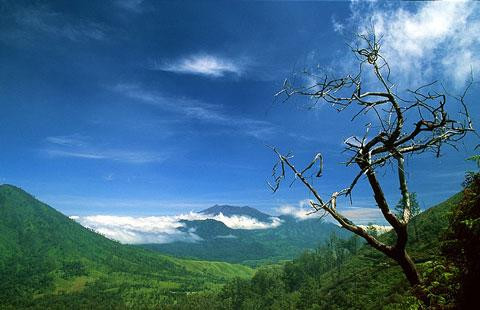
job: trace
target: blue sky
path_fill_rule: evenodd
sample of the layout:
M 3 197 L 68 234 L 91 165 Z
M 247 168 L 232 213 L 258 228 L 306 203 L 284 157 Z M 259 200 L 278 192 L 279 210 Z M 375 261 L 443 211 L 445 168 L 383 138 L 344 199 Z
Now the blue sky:
M 0 182 L 18 185 L 68 215 L 163 215 L 199 210 L 215 204 L 248 205 L 270 213 L 285 205 L 301 208 L 309 195 L 299 183 L 289 188 L 286 183 L 275 195 L 266 186 L 275 158 L 267 144 L 295 154 L 298 165 L 306 164 L 319 151 L 325 155 L 325 174 L 316 183 L 322 193 L 327 194 L 344 187 L 356 170 L 343 167 L 342 140 L 361 131 L 363 123 L 350 123 L 351 112 L 340 114 L 324 104 L 307 110 L 308 101 L 299 99 L 283 102 L 274 98 L 285 78 L 300 77 L 302 69 L 319 67 L 338 72 L 350 72 L 354 66 L 347 46 L 354 33 L 373 23 L 384 38 L 384 48 L 400 91 L 424 81 L 439 80 L 453 93 L 461 92 L 471 72 L 478 74 L 480 67 L 478 31 L 480 27 L 478 3 L 407 3 L 315 2 L 131 1 L 0 2 L 0 105 L 1 109 L 0 136 Z M 408 162 L 410 189 L 417 192 L 422 207 L 437 203 L 459 190 L 465 170 L 475 168 L 464 159 L 472 155 L 479 140 L 471 136 L 459 145 L 459 152 L 446 148 L 443 157 L 436 159 L 429 154 Z M 352 216 L 365 216 L 365 208 L 374 207 L 368 187 L 362 182 L 353 196 L 354 204 L 361 212 Z M 478 84 L 474 84 L 467 98 L 475 123 L 479 121 Z M 400 197 L 389 169 L 383 177 L 390 200 L 394 202 Z M 458 111 L 452 103 L 451 113 Z

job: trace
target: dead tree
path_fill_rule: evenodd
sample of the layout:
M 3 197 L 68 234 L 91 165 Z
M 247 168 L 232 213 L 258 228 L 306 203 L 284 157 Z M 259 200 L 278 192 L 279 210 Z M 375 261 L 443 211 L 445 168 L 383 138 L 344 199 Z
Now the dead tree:
M 361 114 L 373 113 L 374 121 L 366 124 L 366 131 L 363 137 L 353 136 L 344 141 L 346 151 L 350 154 L 345 166 L 357 166 L 358 172 L 348 186 L 335 192 L 326 200 L 313 185 L 310 177 L 320 177 L 322 172 L 323 158 L 319 152 L 305 169 L 297 169 L 294 165 L 290 154 L 283 155 L 275 147 L 271 147 L 279 158 L 273 169 L 273 184 L 268 183 L 273 191 L 277 191 L 288 170 L 292 171 L 295 179 L 300 180 L 314 197 L 310 202 L 312 213 L 319 212 L 330 215 L 344 228 L 364 238 L 369 245 L 383 253 L 398 263 L 412 287 L 416 288 L 417 296 L 428 303 L 426 296 L 419 291 L 420 275 L 412 259 L 406 251 L 408 237 L 407 226 L 410 217 L 411 205 L 405 169 L 405 156 L 414 156 L 431 150 L 438 158 L 441 149 L 445 144 L 453 146 L 469 132 L 474 131 L 464 98 L 471 82 L 461 96 L 449 96 L 440 84 L 435 82 L 405 92 L 406 98 L 400 97 L 390 79 L 390 67 L 380 52 L 380 45 L 375 35 L 361 35 L 358 45 L 352 49 L 359 64 L 358 73 L 338 78 L 333 78 L 327 75 L 315 77 L 316 82 L 309 86 L 296 86 L 286 80 L 281 90 L 276 96 L 284 96 L 285 100 L 293 96 L 306 96 L 314 100 L 314 104 L 321 102 L 329 104 L 340 112 L 348 108 L 358 108 L 351 121 L 356 122 Z M 364 175 L 373 192 L 373 197 L 385 220 L 391 225 L 396 236 L 395 244 L 386 244 L 341 214 L 337 208 L 337 199 L 351 197 L 352 191 Z M 387 165 L 393 165 L 396 171 L 400 192 L 405 205 L 403 216 L 398 217 L 391 211 L 383 188 L 377 176 L 378 170 Z M 453 99 L 460 109 L 458 119 L 451 118 L 446 109 L 447 99 Z M 373 73 L 366 87 L 366 73 Z M 363 88 L 376 88 L 367 91 Z M 313 169 L 319 170 L 310 174 Z

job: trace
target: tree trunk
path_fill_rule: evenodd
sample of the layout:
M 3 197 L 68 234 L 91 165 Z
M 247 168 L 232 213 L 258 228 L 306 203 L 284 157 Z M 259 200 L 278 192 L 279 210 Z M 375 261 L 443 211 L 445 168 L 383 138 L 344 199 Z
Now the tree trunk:
M 422 287 L 421 288 L 421 283 L 420 276 L 416 267 L 413 261 L 405 250 L 406 249 L 401 249 L 403 250 L 394 251 L 392 257 L 400 266 L 414 292 L 415 296 L 420 300 L 428 307 L 430 303 L 426 293 Z
M 402 250 L 398 252 L 394 252 L 394 258 L 398 263 L 401 267 L 411 286 L 413 287 L 420 284 L 420 276 L 415 265 L 413 261 L 405 250 Z

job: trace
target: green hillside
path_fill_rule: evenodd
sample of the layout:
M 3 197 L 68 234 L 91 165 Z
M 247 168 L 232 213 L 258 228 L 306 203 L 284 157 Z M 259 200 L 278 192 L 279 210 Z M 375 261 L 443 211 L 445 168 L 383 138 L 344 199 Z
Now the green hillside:
M 293 259 L 308 249 L 314 249 L 327 240 L 332 233 L 342 238 L 350 237 L 351 233 L 332 223 L 325 222 L 315 218 L 300 221 L 290 216 L 281 215 L 282 224 L 275 228 L 247 230 L 243 229 L 231 229 L 221 222 L 212 219 L 192 221 L 185 221 L 184 232 L 193 229 L 197 235 L 201 237 L 202 241 L 194 243 L 188 242 L 175 242 L 164 244 L 147 244 L 142 247 L 181 257 L 246 264 L 252 266 L 257 266 L 261 264 Z M 249 208 L 250 214 L 260 213 L 257 209 Z M 271 216 L 263 214 L 268 219 Z
M 368 246 L 366 246 L 335 270 L 330 271 L 321 277 L 319 284 L 321 288 L 319 292 L 335 300 L 334 304 L 342 308 L 371 309 L 402 309 L 409 287 L 404 275 L 394 261 L 387 258 L 381 253 Z M 440 241 L 443 234 L 448 225 L 448 218 L 450 210 L 461 198 L 461 194 L 456 194 L 447 200 L 429 209 L 412 219 L 409 225 L 410 238 L 408 243 L 407 249 L 421 271 L 440 254 Z M 393 243 L 393 232 L 391 232 L 384 235 L 381 239 L 388 240 Z
M 408 309 L 415 301 L 409 294 L 409 287 L 404 275 L 396 264 L 381 253 L 364 244 L 357 236 L 345 241 L 332 235 L 330 240 L 315 251 L 306 252 L 296 259 L 281 266 L 268 267 L 259 269 L 251 280 L 236 279 L 225 286 L 220 293 L 214 296 L 207 294 L 199 294 L 187 297 L 180 305 L 171 307 L 178 309 L 199 309 L 192 304 L 207 304 L 210 309 Z M 446 201 L 425 211 L 413 219 L 409 225 L 410 237 L 408 248 L 422 273 L 440 253 L 440 239 L 448 225 L 448 217 L 451 209 L 461 198 L 461 194 L 457 194 Z M 385 241 L 393 241 L 393 233 L 387 233 L 379 237 Z
M 5 309 L 34 308 L 53 308 L 64 309 L 67 305 L 71 308 L 149 308 L 173 301 L 177 294 L 214 288 L 234 277 L 249 278 L 253 272 L 249 267 L 219 262 L 189 261 L 164 256 L 154 252 L 136 247 L 119 244 L 89 230 L 18 188 L 10 185 L 0 185 L 0 308 Z
M 2 185 L 0 191 L 0 299 L 0 309 L 23 309 L 27 308 L 44 309 L 124 309 L 129 308 L 220 309 L 405 309 L 413 303 L 405 277 L 395 263 L 380 253 L 363 244 L 359 238 L 343 239 L 334 234 L 321 246 L 314 251 L 307 251 L 292 261 L 281 264 L 262 267 L 253 276 L 253 270 L 245 266 L 219 262 L 178 259 L 134 246 L 121 245 L 87 229 L 14 186 Z M 440 238 L 448 224 L 448 215 L 452 206 L 460 200 L 461 195 L 457 194 L 448 200 L 422 213 L 411 221 L 410 230 L 409 250 L 422 272 L 427 269 L 439 254 Z M 217 234 L 224 235 L 230 232 L 214 221 L 206 221 L 214 230 L 206 229 L 205 234 L 213 231 Z M 379 238 L 392 243 L 393 234 L 387 233 Z M 283 229 L 298 230 L 286 225 Z

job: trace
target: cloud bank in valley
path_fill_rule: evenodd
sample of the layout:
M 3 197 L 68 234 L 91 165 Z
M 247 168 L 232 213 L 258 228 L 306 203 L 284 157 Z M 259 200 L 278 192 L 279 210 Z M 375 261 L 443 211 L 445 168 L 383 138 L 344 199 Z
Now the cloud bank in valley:
M 228 227 L 234 229 L 265 229 L 278 227 L 282 222 L 278 217 L 271 217 L 271 222 L 263 222 L 251 217 L 238 215 L 226 216 L 221 213 L 213 215 L 190 212 L 190 213 L 173 216 L 158 216 L 138 217 L 106 215 L 78 216 L 71 216 L 71 218 L 85 227 L 89 228 L 103 235 L 108 238 L 127 244 L 165 243 L 169 243 L 177 241 L 190 242 L 197 242 L 202 240 L 193 229 L 185 230 L 186 226 L 183 221 L 187 221 L 213 219 L 223 223 Z
M 276 216 L 271 216 L 269 222 L 259 220 L 255 218 L 243 215 L 235 215 L 227 216 L 221 213 L 213 215 L 193 212 L 169 216 L 146 216 L 142 217 L 107 215 L 71 216 L 71 218 L 82 225 L 99 233 L 108 238 L 127 244 L 167 243 L 176 242 L 202 242 L 202 238 L 196 234 L 195 229 L 187 229 L 186 221 L 190 221 L 212 219 L 221 222 L 231 229 L 242 229 L 246 230 L 261 229 L 273 229 L 283 224 L 282 219 Z M 378 208 L 358 207 L 341 207 L 340 212 L 358 224 L 382 223 L 382 216 Z M 291 216 L 300 221 L 316 218 L 323 214 L 310 214 L 308 199 L 300 201 L 296 204 L 286 204 L 275 209 L 277 214 Z M 326 216 L 324 220 L 336 223 L 331 217 Z M 226 235 L 218 238 L 233 238 L 234 236 Z

